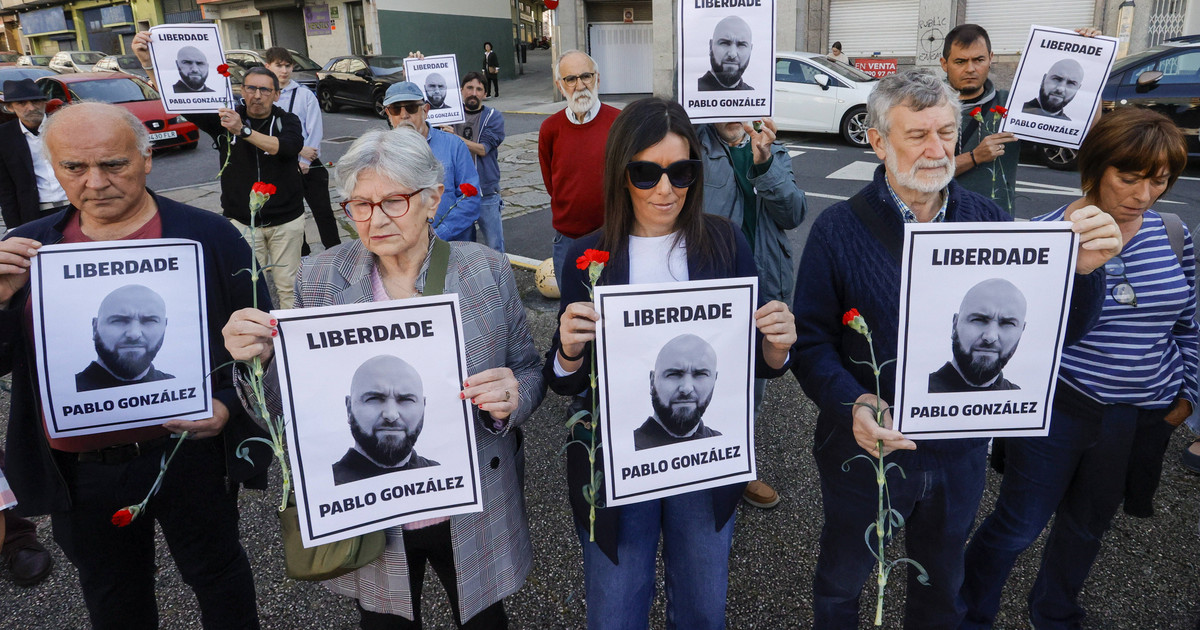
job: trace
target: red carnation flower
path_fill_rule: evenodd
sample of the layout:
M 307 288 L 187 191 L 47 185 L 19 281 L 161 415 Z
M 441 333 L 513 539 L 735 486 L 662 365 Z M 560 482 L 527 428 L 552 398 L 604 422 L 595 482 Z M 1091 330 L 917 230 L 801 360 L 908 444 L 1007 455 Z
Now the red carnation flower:
M 478 195 L 478 189 L 470 183 L 464 183 L 459 186 L 460 190 L 465 197 L 473 197 Z
M 976 106 L 973 110 L 972 109 L 969 115 L 971 117 L 976 117 L 980 115 L 982 111 L 981 107 Z
M 993 111 L 1001 115 L 1002 118 L 1006 118 L 1008 111 L 1006 107 L 1000 106 L 994 106 Z
M 229 66 L 226 64 L 220 64 L 216 69 L 219 74 L 226 77 L 230 76 Z
M 587 249 L 582 256 L 579 257 L 576 262 L 578 270 L 586 270 L 593 262 L 604 266 L 609 260 L 609 253 L 605 251 L 592 249 Z
M 843 314 L 842 324 L 847 325 L 856 318 L 861 316 L 855 307 Z
M 133 521 L 134 517 L 132 511 L 128 508 L 123 508 L 119 510 L 112 516 L 111 520 L 114 525 L 118 527 L 124 527 L 129 525 Z

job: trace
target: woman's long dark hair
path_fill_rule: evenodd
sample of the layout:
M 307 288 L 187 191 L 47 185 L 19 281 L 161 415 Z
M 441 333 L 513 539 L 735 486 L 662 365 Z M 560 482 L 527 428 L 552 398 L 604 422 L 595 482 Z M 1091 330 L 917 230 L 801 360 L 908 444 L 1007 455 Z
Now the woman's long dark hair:
M 626 165 L 639 153 L 660 142 L 671 132 L 687 141 L 690 159 L 701 159 L 699 139 L 682 106 L 675 102 L 653 97 L 636 101 L 627 106 L 612 124 L 607 141 L 604 180 L 605 219 L 598 247 L 609 252 L 625 252 L 634 223 L 633 205 L 627 185 Z M 675 224 L 676 238 L 683 238 L 686 244 L 688 261 L 702 267 L 733 258 L 730 243 L 715 241 L 709 237 L 705 225 L 707 219 L 703 212 L 704 177 L 702 168 L 689 190 Z

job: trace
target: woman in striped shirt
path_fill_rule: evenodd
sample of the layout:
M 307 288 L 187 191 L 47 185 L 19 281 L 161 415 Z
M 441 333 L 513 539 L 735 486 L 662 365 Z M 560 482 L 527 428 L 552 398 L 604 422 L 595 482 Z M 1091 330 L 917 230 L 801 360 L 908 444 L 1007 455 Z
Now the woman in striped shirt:
M 1044 549 L 1042 564 L 1029 601 L 1031 622 L 1036 629 L 1078 627 L 1085 614 L 1077 599 L 1099 550 L 1102 537 L 1125 495 L 1127 469 L 1137 434 L 1147 432 L 1164 435 L 1163 422 L 1176 427 L 1189 416 L 1198 399 L 1197 369 L 1200 338 L 1195 320 L 1196 293 L 1193 242 L 1184 228 L 1181 256 L 1176 255 L 1162 217 L 1149 207 L 1173 186 L 1187 162 L 1183 135 L 1168 118 L 1148 110 L 1128 106 L 1107 114 L 1092 128 L 1079 153 L 1083 198 L 1035 220 L 1058 220 L 1079 208 L 1094 204 L 1117 220 L 1125 246 L 1106 266 L 1109 293 L 1097 323 L 1083 339 L 1063 351 L 1049 437 L 1008 439 L 1005 473 L 995 509 L 976 532 L 966 551 L 966 574 L 962 592 L 968 611 L 964 627 L 990 627 L 998 611 L 1002 587 L 1017 557 L 1037 538 L 1053 513 L 1056 517 Z

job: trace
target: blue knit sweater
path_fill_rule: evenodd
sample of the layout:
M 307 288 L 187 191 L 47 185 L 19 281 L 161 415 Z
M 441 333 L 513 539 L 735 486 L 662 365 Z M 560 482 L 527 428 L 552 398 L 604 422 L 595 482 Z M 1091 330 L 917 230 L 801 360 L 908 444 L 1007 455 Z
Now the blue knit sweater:
M 900 296 L 900 265 L 854 214 L 848 201 L 831 206 L 815 220 L 801 259 L 794 302 L 798 338 L 793 353 L 792 369 L 803 390 L 820 408 L 814 444 L 815 451 L 833 445 L 863 453 L 855 445 L 851 427 L 851 403 L 864 393 L 875 391 L 874 377 L 868 367 L 851 364 L 850 359 L 869 360 L 871 351 L 864 337 L 842 324 L 842 314 L 856 307 L 871 329 L 877 361 L 882 362 L 896 358 Z M 1104 296 L 1104 273 L 1102 269 L 1087 276 L 1076 276 L 1066 339 L 1068 345 L 1081 338 L 1098 319 Z M 1011 217 L 991 201 L 950 182 L 946 222 L 1011 221 Z M 917 451 L 898 451 L 893 459 L 908 471 L 939 465 L 944 456 L 955 456 L 986 443 L 985 439 L 919 441 Z M 904 231 L 901 215 L 886 187 L 883 166 L 878 167 L 873 182 L 862 189 L 870 207 L 881 214 L 889 230 Z M 884 401 L 894 401 L 895 363 L 884 367 L 879 380 Z

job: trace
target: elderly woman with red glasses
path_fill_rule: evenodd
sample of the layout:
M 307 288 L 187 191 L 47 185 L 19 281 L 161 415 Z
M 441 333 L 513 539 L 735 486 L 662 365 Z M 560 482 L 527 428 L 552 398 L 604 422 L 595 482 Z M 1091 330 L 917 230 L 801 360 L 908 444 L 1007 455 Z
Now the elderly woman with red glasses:
M 469 376 L 461 394 L 475 405 L 478 458 L 484 506 L 483 512 L 410 523 L 387 529 L 387 547 L 378 559 L 351 573 L 325 582 L 332 591 L 357 599 L 363 629 L 421 628 L 421 590 L 427 560 L 445 586 L 458 628 L 507 628 L 502 599 L 519 589 L 532 566 L 531 544 L 520 475 L 524 460 L 520 426 L 538 406 L 545 392 L 540 365 L 510 265 L 504 255 L 472 242 L 450 242 L 443 292 L 459 294 Z M 353 221 L 359 238 L 305 260 L 297 276 L 295 308 L 408 299 L 422 294 L 437 238 L 431 226 L 443 191 L 443 169 L 423 136 L 411 129 L 369 132 L 355 141 L 338 163 L 334 173 L 346 216 Z M 235 313 L 223 330 L 226 347 L 235 359 L 271 361 L 275 328 L 270 314 L 246 308 Z M 268 387 L 279 388 L 273 364 L 268 371 Z
M 699 160 L 700 142 L 681 105 L 654 97 L 632 103 L 616 118 L 608 137 L 604 181 L 605 222 L 601 229 L 574 242 L 567 260 L 576 260 L 587 248 L 607 251 L 611 255 L 598 284 L 618 285 L 756 276 L 753 255 L 742 232 L 725 219 L 702 213 L 703 167 Z M 655 589 L 655 562 L 661 537 L 666 575 L 667 627 L 697 630 L 724 628 L 729 555 L 732 541 L 735 508 L 746 484 L 740 483 L 617 507 L 598 508 L 595 519 L 595 541 L 590 541 L 590 510 L 582 492 L 590 473 L 586 449 L 574 442 L 567 450 L 569 496 L 583 550 L 588 628 L 646 628 Z M 569 264 L 564 271 L 559 325 L 543 371 L 550 386 L 559 394 L 576 397 L 589 391 L 588 371 L 598 316 L 588 296 L 586 273 Z M 759 377 L 783 374 L 795 336 L 794 317 L 782 302 L 772 301 L 756 310 Z

